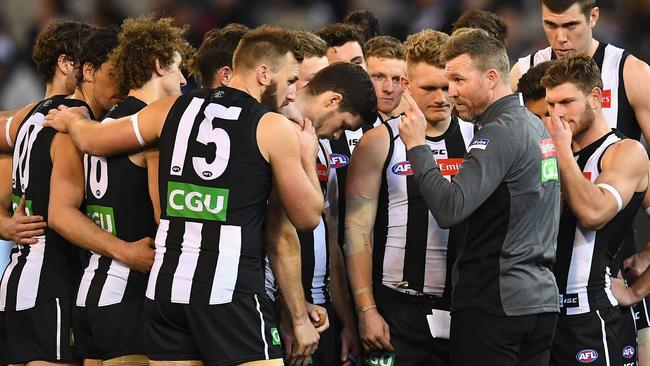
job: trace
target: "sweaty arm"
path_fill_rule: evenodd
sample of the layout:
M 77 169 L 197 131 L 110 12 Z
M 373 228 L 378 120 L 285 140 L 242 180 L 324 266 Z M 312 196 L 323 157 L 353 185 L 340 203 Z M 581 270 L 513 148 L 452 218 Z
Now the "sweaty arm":
M 521 72 L 518 61 L 517 63 L 516 61 L 515 63 L 511 70 L 509 80 L 510 78 L 511 88 L 513 91 L 518 90 L 517 85 L 518 87 L 518 82 L 522 75 Z M 532 54 L 531 57 L 533 57 Z
M 421 193 L 431 213 L 442 228 L 448 228 L 459 223 L 473 213 L 503 182 L 513 163 L 516 150 L 512 134 L 505 126 L 496 124 L 488 123 L 477 134 L 460 169 L 451 183 L 442 175 L 430 149 L 427 145 L 419 145 L 408 150 L 407 155 Z
M 72 142 L 68 135 L 57 134 L 52 141 L 51 154 L 53 165 L 50 186 L 50 195 L 48 224 L 55 231 L 74 244 L 90 251 L 116 259 L 124 263 L 131 268 L 143 272 L 148 272 L 153 262 L 153 251 L 151 247 L 153 240 L 149 238 L 145 238 L 133 243 L 127 243 L 102 229 L 79 210 L 84 198 L 84 173 L 82 161 L 82 155 Z
M 359 334 L 365 348 L 377 350 L 393 348 L 390 342 L 389 327 L 376 309 L 372 286 L 372 232 L 377 211 L 377 201 L 381 183 L 382 171 L 389 149 L 389 135 L 386 127 L 382 125 L 370 131 L 363 136 L 355 148 L 347 173 L 346 182 L 345 252 L 347 273 L 353 295 L 355 308 L 359 316 Z
M 257 138 L 260 151 L 271 165 L 273 180 L 273 185 L 283 206 L 287 216 L 293 225 L 299 230 L 312 230 L 318 225 L 323 208 L 324 200 L 318 181 L 315 163 L 317 148 L 314 134 L 314 150 L 309 157 L 301 157 L 301 150 L 297 135 L 289 121 L 284 116 L 274 113 L 268 113 L 260 120 L 257 131 Z
M 12 152 L 13 150 L 19 128 L 23 121 L 34 107 L 36 103 L 31 103 L 20 109 L 13 115 L 0 118 L 0 139 L 0 152 Z
M 282 298 L 283 304 L 290 316 L 296 345 L 291 345 L 291 358 L 306 358 L 315 351 L 319 338 L 318 332 L 311 323 L 306 305 L 302 283 L 300 243 L 295 229 L 286 216 L 279 198 L 276 192 L 272 191 L 269 197 L 265 224 L 266 228 L 265 241 L 270 264 Z
M 627 139 L 613 145 L 606 150 L 601 161 L 601 172 L 595 182 L 585 179 L 575 160 L 570 147 L 565 145 L 556 146 L 564 199 L 578 219 L 581 225 L 587 228 L 596 230 L 603 227 L 621 210 L 627 205 L 634 193 L 643 191 L 647 188 L 648 176 L 648 161 L 644 148 L 636 141 Z M 625 160 L 625 164 L 620 163 Z
M 153 145 L 158 139 L 167 116 L 177 97 L 166 97 L 150 104 L 134 115 L 121 118 L 104 123 L 89 120 L 84 108 L 80 107 L 74 108 L 61 107 L 51 110 L 45 120 L 45 126 L 52 127 L 61 132 L 68 133 L 77 147 L 84 153 L 95 156 L 106 156 L 141 150 L 145 147 Z

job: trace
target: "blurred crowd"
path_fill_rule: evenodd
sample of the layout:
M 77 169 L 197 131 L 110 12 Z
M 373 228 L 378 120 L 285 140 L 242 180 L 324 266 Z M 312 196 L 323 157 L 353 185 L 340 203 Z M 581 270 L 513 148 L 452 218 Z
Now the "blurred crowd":
M 121 23 L 126 17 L 154 12 L 173 17 L 181 24 L 189 25 L 188 39 L 195 46 L 199 45 L 204 33 L 210 29 L 232 22 L 239 22 L 251 27 L 266 23 L 298 29 L 312 30 L 342 19 L 347 12 L 354 9 L 365 9 L 375 13 L 380 23 L 380 32 L 403 39 L 409 34 L 428 28 L 449 32 L 453 21 L 464 11 L 472 8 L 493 11 L 506 21 L 509 29 L 508 50 L 512 62 L 533 50 L 547 46 L 539 19 L 539 0 L 342 0 L 179 0 L 3 0 L 0 15 L 0 110 L 15 108 L 42 97 L 43 83 L 35 73 L 31 60 L 31 47 L 36 35 L 50 19 L 63 18 L 86 21 L 102 25 Z M 595 29 L 596 38 L 630 50 L 636 56 L 646 61 L 650 61 L 650 0 L 599 0 L 600 19 Z

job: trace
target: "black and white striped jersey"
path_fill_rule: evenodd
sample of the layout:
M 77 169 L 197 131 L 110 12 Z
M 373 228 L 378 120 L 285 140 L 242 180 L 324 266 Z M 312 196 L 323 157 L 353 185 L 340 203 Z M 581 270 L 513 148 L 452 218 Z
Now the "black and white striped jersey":
M 218 304 L 231 302 L 233 297 L 264 293 L 263 225 L 268 196 L 272 185 L 271 168 L 258 149 L 256 132 L 259 121 L 270 109 L 238 89 L 222 87 L 216 89 L 200 90 L 179 97 L 169 112 L 159 140 L 159 185 L 161 208 L 161 218 L 155 240 L 156 252 L 146 292 L 147 298 L 159 301 L 190 304 Z
M 322 138 L 321 143 L 331 152 L 329 160 L 331 169 L 334 169 L 335 174 L 333 175 L 328 188 L 330 196 L 332 218 L 334 226 L 338 230 L 337 237 L 339 245 L 343 246 L 344 242 L 345 195 L 345 184 L 347 173 L 347 167 L 350 162 L 353 150 L 363 134 L 371 129 L 384 123 L 380 116 L 374 122 L 365 124 L 356 130 L 346 130 L 338 140 L 330 141 Z
M 86 203 L 85 204 L 86 214 L 100 227 L 123 240 L 130 242 L 135 241 L 147 236 L 154 237 L 156 229 L 153 208 L 150 198 L 146 168 L 139 167 L 130 160 L 129 153 L 110 157 L 96 157 L 85 154 L 84 159 Z M 76 302 L 76 306 L 105 306 L 136 299 L 143 299 L 147 284 L 147 275 L 131 269 L 121 262 L 96 253 L 84 257 L 84 272 L 80 282 Z M 147 103 L 130 96 L 121 103 L 113 107 L 105 117 L 104 122 L 135 114 L 145 107 Z
M 450 240 L 450 230 L 441 228 L 430 213 L 424 200 L 421 195 L 406 155 L 406 148 L 399 136 L 399 117 L 385 122 L 384 127 L 388 129 L 390 140 L 389 152 L 384 165 L 376 218 L 373 234 L 373 283 L 380 283 L 393 288 L 398 287 L 407 288 L 433 295 L 447 294 L 451 271 L 446 271 L 452 264 L 447 245 Z M 473 136 L 473 125 L 453 117 L 446 133 L 436 138 L 427 137 L 427 142 L 444 176 L 449 180 L 455 176 L 463 161 L 467 147 Z
M 565 204 L 561 215 L 554 271 L 560 295 L 560 308 L 562 313 L 569 315 L 580 314 L 617 305 L 610 287 L 611 265 L 615 255 L 619 250 L 626 235 L 630 230 L 634 216 L 639 208 L 645 192 L 635 193 L 624 209 L 620 212 L 600 230 L 593 230 L 582 227 L 568 205 Z M 586 179 L 595 182 L 601 172 L 600 164 L 603 155 L 609 147 L 623 139 L 623 135 L 614 130 L 575 154 L 576 160 Z
M 56 298 L 72 298 L 76 291 L 81 269 L 81 265 L 79 248 L 70 243 L 47 226 L 44 235 L 36 237 L 39 243 L 32 245 L 13 245 L 10 262 L 4 272 L 0 285 L 0 310 L 12 311 L 29 309 L 43 302 Z M 14 210 L 22 195 L 26 196 L 26 211 L 28 215 L 42 215 L 47 223 L 52 167 L 50 148 L 57 131 L 51 128 L 42 127 L 45 117 L 51 109 L 56 108 L 60 105 L 72 106 L 83 106 L 90 110 L 86 103 L 60 95 L 43 100 L 31 110 L 19 128 L 14 149 L 12 167 L 12 197 Z
M 606 43 L 600 42 L 593 58 L 600 68 L 603 85 L 603 91 L 602 110 L 606 120 L 611 128 L 616 128 L 627 137 L 632 139 L 639 140 L 641 135 L 641 130 L 633 110 L 627 98 L 623 76 L 623 68 L 626 60 L 630 53 L 625 50 Z M 525 74 L 531 67 L 548 60 L 556 59 L 556 55 L 552 51 L 551 47 L 547 47 L 532 54 L 519 59 L 518 63 L 521 75 Z
M 330 278 L 329 232 L 323 214 L 317 227 L 312 231 L 307 232 L 303 231 L 298 232 L 301 250 L 301 260 L 302 282 L 305 293 L 305 300 L 311 303 L 319 305 L 332 302 L 329 288 Z M 328 208 L 327 189 L 330 172 L 327 161 L 328 156 L 322 143 L 319 143 L 319 151 L 316 163 L 319 181 L 325 197 L 325 208 Z

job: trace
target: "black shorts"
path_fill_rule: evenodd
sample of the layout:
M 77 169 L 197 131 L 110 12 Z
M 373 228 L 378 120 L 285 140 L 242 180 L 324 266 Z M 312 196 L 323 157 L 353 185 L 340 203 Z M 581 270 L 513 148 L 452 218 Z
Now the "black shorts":
M 449 340 L 433 338 L 428 324 L 427 315 L 432 314 L 432 309 L 448 309 L 450 303 L 434 297 L 429 297 L 410 295 L 394 290 L 382 285 L 375 285 L 373 290 L 378 311 L 389 326 L 390 340 L 394 348 L 394 364 L 401 365 L 449 365 Z M 367 356 L 366 363 L 374 363 L 369 359 L 376 358 L 383 361 L 393 357 L 388 353 L 375 353 Z
M 545 313 L 516 316 L 505 316 L 495 315 L 479 308 L 466 308 L 452 313 L 451 322 L 451 365 L 458 366 L 489 365 L 510 366 L 548 366 L 551 347 L 557 317 L 557 313 Z
M 621 350 L 619 355 L 622 359 L 623 366 L 633 366 L 637 364 L 637 349 L 635 312 L 633 307 L 620 307 L 621 314 L 619 330 L 620 328 L 619 343 Z
M 5 332 L 4 336 L 6 345 L 4 362 L 11 363 L 25 363 L 38 360 L 51 362 L 60 361 L 77 361 L 74 350 L 74 335 L 71 323 L 72 311 L 72 299 L 58 298 L 41 303 L 33 308 L 19 311 L 4 311 Z
M 282 358 L 282 354 L 273 307 L 269 298 L 264 294 L 237 297 L 230 303 L 215 305 L 181 304 L 162 302 L 146 299 L 144 307 L 145 338 L 150 360 L 163 361 L 202 360 L 206 366 L 228 365 L 260 360 Z
M 550 365 L 555 366 L 577 365 L 588 364 L 592 366 L 603 365 L 622 366 L 620 335 L 620 322 L 621 314 L 618 307 L 613 307 L 576 315 L 559 315 L 556 333 L 551 354 L 551 361 Z
M 76 355 L 81 358 L 106 360 L 121 356 L 132 355 L 146 355 L 147 351 L 145 346 L 144 335 L 143 306 L 144 300 L 135 300 L 122 303 L 99 307 L 81 307 L 75 306 L 73 312 L 73 322 L 76 338 Z

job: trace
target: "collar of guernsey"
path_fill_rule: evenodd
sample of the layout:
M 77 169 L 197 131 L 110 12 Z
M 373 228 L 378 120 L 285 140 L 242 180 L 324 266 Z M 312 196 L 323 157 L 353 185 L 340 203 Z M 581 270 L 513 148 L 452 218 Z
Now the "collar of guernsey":
M 520 107 L 525 108 L 522 95 L 519 93 L 514 93 L 503 97 L 497 100 L 492 104 L 476 119 L 474 123 L 479 126 L 483 126 L 496 118 L 499 115 L 508 110 L 515 107 Z

